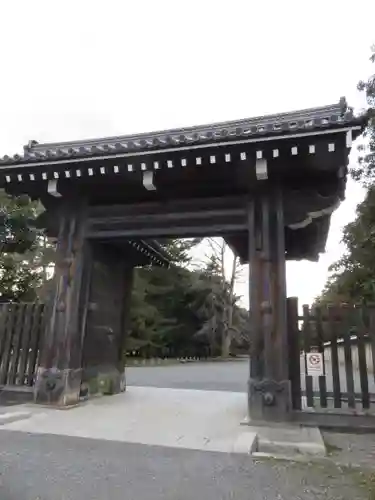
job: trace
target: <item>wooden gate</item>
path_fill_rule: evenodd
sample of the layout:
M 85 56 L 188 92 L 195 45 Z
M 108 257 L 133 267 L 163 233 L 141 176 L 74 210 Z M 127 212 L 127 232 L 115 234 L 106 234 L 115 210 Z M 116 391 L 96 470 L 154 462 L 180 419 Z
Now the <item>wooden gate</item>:
M 0 305 L 0 387 L 13 386 L 27 386 L 31 387 L 33 385 L 39 354 L 43 328 L 44 308 L 44 304 L 32 303 L 6 303 Z
M 299 418 L 304 414 L 302 420 L 319 420 L 327 423 L 332 422 L 334 426 L 345 426 L 345 423 L 353 424 L 353 419 L 346 417 L 367 417 L 360 422 L 356 418 L 356 425 L 366 425 L 371 421 L 371 425 L 375 425 L 375 308 L 368 308 L 343 305 L 334 305 L 327 307 L 302 306 L 302 314 L 299 314 L 297 299 L 289 298 L 288 303 L 290 379 L 292 388 L 292 400 L 293 408 Z M 317 368 L 311 365 L 310 359 L 317 363 Z

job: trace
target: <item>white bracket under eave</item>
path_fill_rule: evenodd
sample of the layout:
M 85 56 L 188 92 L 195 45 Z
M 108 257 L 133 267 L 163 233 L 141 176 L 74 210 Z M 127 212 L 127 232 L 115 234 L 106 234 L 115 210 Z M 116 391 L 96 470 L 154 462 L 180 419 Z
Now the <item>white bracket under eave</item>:
M 143 174 L 143 186 L 149 191 L 156 191 L 156 187 L 153 182 L 154 180 L 154 175 L 152 171 L 145 171 Z
M 268 178 L 267 161 L 268 160 L 261 158 L 263 159 L 257 159 L 256 161 L 256 165 L 255 169 L 256 173 L 256 176 L 258 180 L 265 180 Z
M 352 146 L 352 139 L 353 141 L 352 134 L 352 130 L 348 130 L 350 131 L 347 131 L 346 136 L 346 146 L 347 148 L 351 148 Z
M 61 197 L 62 195 L 58 192 L 57 187 L 57 180 L 50 180 L 49 182 L 48 180 L 48 185 L 47 190 L 49 194 L 55 197 Z

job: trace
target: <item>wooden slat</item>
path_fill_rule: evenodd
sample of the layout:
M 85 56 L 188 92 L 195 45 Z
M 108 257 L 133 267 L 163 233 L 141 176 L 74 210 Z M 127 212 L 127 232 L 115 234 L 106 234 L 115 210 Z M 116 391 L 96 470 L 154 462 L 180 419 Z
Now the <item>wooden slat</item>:
M 0 368 L 1 366 L 2 358 L 5 345 L 6 333 L 6 325 L 9 317 L 8 314 L 8 305 L 6 304 L 1 304 L 0 307 Z
M 30 350 L 30 354 L 28 359 L 27 376 L 27 383 L 30 387 L 33 385 L 36 368 L 36 364 L 38 356 L 38 352 L 40 348 L 41 340 L 43 339 L 44 329 L 44 304 L 39 304 L 35 306 L 31 328 L 29 346 Z
M 298 324 L 298 299 L 293 297 L 287 299 L 288 344 L 289 360 L 289 377 L 291 384 L 291 396 L 293 409 L 297 410 L 301 410 L 301 380 L 300 357 L 300 334 Z
M 330 336 L 331 346 L 331 356 L 332 378 L 333 387 L 334 405 L 335 408 L 341 408 L 342 406 L 341 396 L 339 364 L 338 355 L 337 338 L 339 329 L 338 328 L 338 324 L 335 317 L 335 313 L 334 308 L 329 307 L 328 312 L 328 323 Z
M 306 354 L 310 351 L 311 345 L 311 327 L 310 323 L 311 319 L 309 307 L 308 305 L 303 305 L 303 340 L 305 355 L 305 381 L 306 391 L 307 407 L 314 407 L 313 388 L 313 378 L 307 374 Z
M 375 415 L 361 415 L 357 413 L 346 414 L 340 411 L 335 413 L 326 411 L 318 413 L 319 412 L 312 412 L 294 411 L 291 416 L 291 420 L 301 425 L 318 427 L 321 429 L 330 429 L 336 432 L 344 431 L 353 433 L 364 432 L 375 433 Z
M 1 361 L 0 370 L 0 385 L 4 385 L 7 383 L 11 349 L 12 349 L 12 340 L 16 316 L 17 304 L 9 304 L 5 307 L 7 308 L 6 314 L 7 316 L 5 329 L 4 334 L 4 343 Z
M 347 391 L 348 401 L 348 406 L 351 408 L 355 408 L 355 392 L 354 379 L 352 357 L 351 329 L 351 324 L 349 310 L 346 310 L 346 313 L 344 317 L 345 321 L 342 321 L 341 326 L 341 333 L 343 337 L 344 343 L 345 372 L 346 378 Z M 343 308 L 341 313 L 342 315 L 344 310 Z
M 356 392 L 355 394 L 355 398 L 356 402 L 361 402 L 362 400 L 362 393 L 360 392 Z M 345 392 L 341 392 L 341 401 L 343 402 L 347 402 L 348 398 L 348 394 Z M 334 396 L 333 392 L 331 391 L 327 391 L 327 399 L 329 400 L 333 400 Z M 314 398 L 320 400 L 320 392 L 318 391 L 314 391 Z M 370 394 L 370 401 L 371 403 L 375 403 L 375 399 L 374 394 Z M 306 395 L 305 391 L 302 391 L 302 395 Z M 352 411 L 352 409 L 349 410 Z
M 324 340 L 322 318 L 322 313 L 320 308 L 317 307 L 315 315 L 316 322 L 317 340 L 317 346 L 324 359 Z M 326 408 L 328 403 L 327 402 L 327 393 L 326 376 L 325 372 L 323 376 L 319 376 L 319 380 L 320 406 Z M 325 369 L 325 364 L 323 360 L 324 366 L 324 371 Z
M 369 310 L 369 330 L 368 332 L 370 340 L 372 357 L 372 371 L 374 379 L 374 383 L 375 381 L 375 308 L 373 307 L 372 306 Z
M 32 324 L 33 316 L 35 309 L 36 304 L 25 304 L 24 317 L 24 327 L 22 333 L 22 337 L 20 346 L 21 350 L 19 357 L 18 376 L 18 384 L 23 386 L 26 382 L 26 373 L 25 375 L 29 352 L 30 332 Z
M 363 409 L 368 409 L 370 406 L 369 385 L 368 380 L 368 370 L 366 356 L 366 352 L 364 336 L 366 332 L 365 328 L 365 324 L 363 320 L 363 309 L 359 309 L 358 314 L 360 317 L 358 322 L 359 324 L 357 331 L 357 344 L 358 354 L 359 370 L 360 382 L 362 397 L 362 403 Z
M 21 340 L 23 332 L 24 324 L 24 318 L 25 308 L 26 308 L 25 304 L 16 304 L 16 313 L 15 324 L 12 343 L 12 352 L 7 381 L 8 384 L 12 385 L 16 385 L 16 380 L 20 350 Z

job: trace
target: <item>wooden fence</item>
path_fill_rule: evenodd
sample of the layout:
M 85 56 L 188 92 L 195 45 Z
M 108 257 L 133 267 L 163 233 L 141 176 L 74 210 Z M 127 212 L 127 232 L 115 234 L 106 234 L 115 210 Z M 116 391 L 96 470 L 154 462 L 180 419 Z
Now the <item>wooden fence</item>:
M 0 387 L 9 386 L 33 386 L 40 348 L 43 327 L 44 309 L 44 304 L 32 303 L 8 303 L 0 305 Z
M 337 410 L 354 414 L 359 412 L 363 414 L 375 409 L 375 308 L 349 307 L 345 305 L 311 309 L 307 306 L 303 306 L 303 315 L 298 314 L 298 305 L 296 299 L 288 299 L 290 374 L 293 406 L 294 410 L 309 410 L 322 411 Z M 308 353 L 322 353 L 323 373 L 314 376 L 308 371 L 307 358 Z

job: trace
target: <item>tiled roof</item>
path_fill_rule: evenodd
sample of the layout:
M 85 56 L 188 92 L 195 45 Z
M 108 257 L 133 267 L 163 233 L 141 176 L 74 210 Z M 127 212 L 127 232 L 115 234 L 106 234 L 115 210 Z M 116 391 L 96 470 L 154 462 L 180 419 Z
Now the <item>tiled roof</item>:
M 338 104 L 286 113 L 271 115 L 194 127 L 168 130 L 159 132 L 96 139 L 57 143 L 41 144 L 31 140 L 28 145 L 24 147 L 24 155 L 5 156 L 0 159 L 0 165 L 24 164 L 55 161 L 78 158 L 77 159 L 106 156 L 113 154 L 136 153 L 152 150 L 159 151 L 165 149 L 177 149 L 183 147 L 210 144 L 214 145 L 219 142 L 229 143 L 245 139 L 278 136 L 284 136 L 317 130 L 341 127 L 346 125 L 363 124 L 363 118 L 354 118 L 352 109 L 348 108 L 345 98 L 341 98 Z
M 150 240 L 146 241 L 142 240 L 136 241 L 132 240 L 128 240 L 128 244 L 134 247 L 138 252 L 143 253 L 149 258 L 151 262 L 158 265 L 165 266 L 169 267 L 170 263 L 173 259 L 173 258 L 165 248 L 156 240 Z

